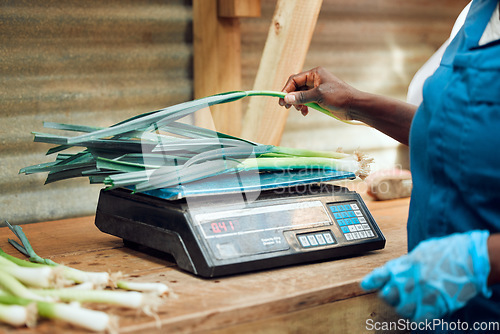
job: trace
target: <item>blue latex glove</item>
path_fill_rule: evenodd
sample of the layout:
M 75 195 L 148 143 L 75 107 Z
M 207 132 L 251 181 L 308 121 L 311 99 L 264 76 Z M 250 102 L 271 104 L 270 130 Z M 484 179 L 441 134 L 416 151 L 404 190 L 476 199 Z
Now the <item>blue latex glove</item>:
M 361 283 L 361 287 L 366 290 L 378 289 L 381 298 L 394 307 L 401 316 L 416 321 L 423 321 L 427 319 L 437 319 L 462 307 L 471 299 L 480 293 L 489 298 L 491 293 L 487 286 L 487 281 L 490 270 L 487 242 L 489 231 L 472 231 L 467 233 L 454 234 L 447 237 L 430 239 L 422 242 L 412 251 L 406 255 L 388 262 L 382 267 L 376 269 L 366 276 Z

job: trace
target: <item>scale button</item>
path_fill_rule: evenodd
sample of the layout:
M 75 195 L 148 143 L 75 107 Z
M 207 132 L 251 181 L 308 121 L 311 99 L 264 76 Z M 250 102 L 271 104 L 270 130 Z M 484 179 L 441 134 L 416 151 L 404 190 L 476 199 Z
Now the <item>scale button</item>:
M 220 243 L 216 244 L 217 249 L 219 252 L 220 257 L 223 259 L 233 258 L 239 256 L 240 254 L 233 243 Z
M 350 217 L 349 213 L 344 211 L 343 213 L 342 211 L 342 217 L 345 218 L 349 218 Z
M 348 233 L 349 231 L 349 227 L 347 226 L 342 226 L 341 228 L 343 232 L 344 233 Z
M 341 213 L 337 212 L 335 213 L 334 214 L 334 218 L 339 219 L 343 218 Z
M 356 226 L 355 225 L 351 225 L 349 226 L 348 227 L 350 232 L 356 232 L 357 230 Z
M 300 235 L 299 237 L 298 235 L 298 239 L 302 246 L 303 247 L 307 247 L 311 246 L 309 242 L 307 237 L 303 235 Z
M 366 232 L 369 238 L 370 237 L 374 237 L 375 236 L 373 232 L 371 231 L 373 230 L 367 230 Z
M 320 245 L 325 245 L 326 243 L 326 242 L 322 234 L 316 234 L 315 236 L 317 240 Z
M 351 233 L 347 233 L 343 236 L 345 236 L 348 241 L 354 240 L 353 239 L 352 234 Z
M 362 217 L 363 216 L 360 210 L 357 210 L 353 212 L 357 215 L 355 216 Z
M 344 209 L 343 205 L 337 205 L 338 212 L 344 211 Z
M 361 223 L 366 223 L 367 222 L 365 218 L 364 217 L 360 217 L 358 218 Z
M 348 211 L 346 210 L 351 210 L 351 206 L 349 204 L 345 204 L 344 207 L 345 210 Z
M 353 224 L 357 224 L 361 222 L 357 219 L 359 218 L 351 218 L 351 220 Z
M 352 234 L 351 232 L 353 239 L 357 240 L 355 239 L 360 239 L 360 236 L 358 232 L 353 232 Z
M 359 232 L 358 232 L 362 239 L 363 238 L 367 238 L 368 237 L 365 231 L 361 231 Z
M 367 224 L 363 224 L 362 223 L 363 229 L 368 230 L 370 230 L 370 226 Z
M 312 246 L 316 246 L 318 245 L 318 241 L 316 239 L 314 235 L 308 235 L 307 237 L 309 241 Z
M 345 226 L 346 224 L 347 223 L 343 220 L 341 219 L 337 221 L 338 225 L 341 226 Z
M 346 219 L 344 219 L 344 224 L 347 225 L 351 225 L 352 224 L 352 220 L 348 218 Z
M 363 231 L 364 230 L 361 224 L 356 224 L 358 225 L 353 225 L 356 227 L 357 231 Z
M 353 210 L 359 210 L 359 208 L 357 204 L 355 203 L 354 203 L 350 205 Z
M 323 236 L 326 241 L 326 243 L 330 244 L 334 244 L 335 242 L 332 236 L 329 232 L 325 232 L 327 233 L 323 233 Z
M 348 211 L 349 218 L 350 217 L 356 217 L 356 214 L 352 211 Z
M 336 213 L 334 212 L 338 212 L 338 210 L 337 206 L 330 206 L 330 208 L 331 212 Z

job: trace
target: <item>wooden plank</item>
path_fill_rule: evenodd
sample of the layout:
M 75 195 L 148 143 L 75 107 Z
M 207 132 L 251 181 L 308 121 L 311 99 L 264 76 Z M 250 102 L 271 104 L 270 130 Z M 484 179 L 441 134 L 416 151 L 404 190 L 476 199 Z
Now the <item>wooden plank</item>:
M 218 13 L 219 17 L 231 18 L 244 17 L 260 17 L 261 13 L 261 0 L 218 0 Z
M 233 333 L 244 334 L 258 333 L 263 334 L 288 333 L 364 333 L 375 323 L 385 323 L 396 322 L 400 319 L 394 310 L 387 304 L 380 301 L 376 294 L 368 294 L 356 298 L 352 298 L 329 303 L 306 309 L 281 315 L 258 321 L 241 324 L 218 330 L 213 331 L 212 334 L 229 334 Z M 390 333 L 407 333 L 409 332 L 396 329 Z
M 253 88 L 257 90 L 281 90 L 290 75 L 301 71 L 313 33 L 321 6 L 322 0 L 301 1 L 297 0 L 280 0 L 277 4 Z M 277 99 L 267 98 L 252 98 L 244 117 L 242 137 L 265 144 L 279 144 L 285 125 L 288 111 L 278 105 Z
M 194 97 L 199 98 L 223 92 L 241 89 L 241 50 L 240 23 L 238 18 L 219 18 L 217 10 L 217 0 L 193 0 L 193 31 L 194 39 L 193 43 L 194 53 Z M 214 128 L 218 131 L 240 136 L 242 115 L 241 100 L 227 104 L 217 105 L 195 114 L 195 122 L 199 127 Z
M 23 229 L 38 253 L 42 256 L 85 270 L 97 271 L 108 270 L 113 272 L 120 271 L 133 280 L 166 283 L 172 290 L 177 298 L 167 298 L 158 311 L 160 329 L 154 319 L 136 311 L 109 307 L 100 308 L 112 314 L 119 315 L 120 333 L 189 333 L 237 328 L 247 329 L 244 324 L 250 324 L 250 329 L 265 333 L 266 326 L 273 326 L 277 331 L 286 332 L 293 325 L 303 329 L 310 324 L 314 314 L 332 315 L 343 329 L 352 321 L 348 315 L 357 313 L 356 318 L 363 326 L 371 312 L 382 311 L 375 318 L 387 317 L 392 320 L 395 314 L 377 298 L 366 296 L 359 286 L 359 282 L 370 270 L 406 252 L 406 234 L 405 223 L 408 211 L 408 199 L 381 202 L 365 201 L 387 239 L 386 249 L 339 260 L 293 266 L 215 279 L 201 279 L 178 269 L 168 256 L 142 252 L 124 247 L 120 239 L 100 232 L 94 225 L 93 217 L 24 225 Z M 83 333 L 58 322 L 44 321 L 34 329 L 23 329 L 23 333 Z M 6 241 L 14 235 L 6 228 L 0 228 L 0 248 L 12 255 L 20 256 Z M 326 319 L 324 324 L 319 324 L 316 333 L 331 333 Z M 8 327 L 0 326 L 0 332 Z

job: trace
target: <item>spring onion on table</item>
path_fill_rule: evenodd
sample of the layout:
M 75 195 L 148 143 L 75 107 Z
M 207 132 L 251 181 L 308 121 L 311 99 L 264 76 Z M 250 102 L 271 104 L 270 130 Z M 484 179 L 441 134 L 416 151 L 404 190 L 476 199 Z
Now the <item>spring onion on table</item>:
M 120 279 L 121 273 L 111 275 L 105 272 L 89 272 L 79 270 L 56 263 L 51 260 L 42 258 L 36 254 L 23 231 L 21 226 L 17 225 L 12 225 L 5 221 L 5 223 L 21 241 L 22 245 L 11 239 L 7 241 L 22 253 L 29 257 L 30 261 L 22 260 L 7 254 L 0 249 L 0 257 L 8 259 L 19 266 L 32 267 L 43 267 L 50 266 L 56 272 L 63 276 L 63 282 L 71 284 L 75 283 L 77 284 L 90 283 L 94 286 L 103 287 L 98 285 L 110 284 L 114 287 L 125 290 L 147 292 L 154 292 L 160 296 L 169 292 L 168 287 L 161 283 L 145 283 L 125 281 Z M 61 286 L 56 283 L 55 287 Z M 103 281 L 105 277 L 106 282 Z
M 24 325 L 33 328 L 36 324 L 37 315 L 47 319 L 57 319 L 82 328 L 94 331 L 108 331 L 112 332 L 116 330 L 116 320 L 103 312 L 89 309 L 74 305 L 52 302 L 36 301 L 29 299 L 22 298 L 4 293 L 0 293 L 0 320 L 10 325 L 18 327 Z
M 42 258 L 36 254 L 20 226 L 13 226 L 6 222 L 8 226 L 20 240 L 21 244 L 14 240 L 9 239 L 9 243 L 28 257 L 30 261 L 20 259 L 6 253 L 0 249 L 0 321 L 13 326 L 35 326 L 37 315 L 43 318 L 63 320 L 68 323 L 94 331 L 115 331 L 118 327 L 116 319 L 103 312 L 81 307 L 78 303 L 98 303 L 143 310 L 146 315 L 156 316 L 154 311 L 162 301 L 161 296 L 170 293 L 166 284 L 156 283 L 130 282 L 121 278 L 116 281 L 111 281 L 114 275 L 103 273 L 86 272 L 58 264 L 50 260 Z M 107 286 L 116 290 L 101 290 Z
M 44 123 L 45 128 L 81 133 L 71 137 L 35 132 L 35 142 L 43 142 L 56 145 L 47 154 L 59 153 L 54 162 L 40 164 L 23 168 L 20 173 L 29 174 L 43 172 L 49 172 L 46 183 L 77 177 L 88 177 L 91 183 L 105 183 L 109 188 L 127 186 L 136 191 L 145 191 L 200 180 L 225 173 L 234 173 L 251 170 L 262 172 L 309 169 L 324 169 L 351 172 L 362 178 L 368 175 L 371 160 L 360 154 L 348 154 L 336 152 L 324 152 L 259 144 L 237 137 L 179 122 L 179 119 L 201 109 L 215 104 L 226 103 L 250 96 L 264 96 L 283 97 L 286 93 L 269 91 L 235 91 L 202 98 L 133 117 L 106 128 L 48 122 Z M 84 148 L 80 153 L 63 153 L 62 151 L 75 146 Z M 312 102 L 309 106 L 333 117 L 331 113 Z
M 34 133 L 34 141 L 53 144 L 46 154 L 57 154 L 54 161 L 23 168 L 20 172 L 27 174 L 48 172 L 46 183 L 77 177 L 88 177 L 91 183 L 103 183 L 109 188 L 127 186 L 137 192 L 179 185 L 183 183 L 196 181 L 226 173 L 236 173 L 244 171 L 271 172 L 281 172 L 285 170 L 324 169 L 352 172 L 361 177 L 368 175 L 370 160 L 360 154 L 349 154 L 337 152 L 324 152 L 259 144 L 237 137 L 179 122 L 181 118 L 201 109 L 215 104 L 226 103 L 250 96 L 263 96 L 284 97 L 285 93 L 268 91 L 235 91 L 216 95 L 175 105 L 170 107 L 136 116 L 106 128 L 48 122 L 43 123 L 46 128 L 79 133 L 71 137 L 44 133 Z M 67 302 L 98 302 L 142 309 L 147 314 L 155 316 L 152 310 L 157 306 L 158 298 L 150 298 L 151 294 L 158 296 L 168 293 L 168 287 L 160 283 L 145 283 L 131 282 L 121 279 L 110 282 L 112 277 L 107 273 L 91 273 L 68 267 L 40 257 L 35 253 L 20 226 L 7 224 L 21 242 L 9 240 L 12 245 L 27 257 L 29 261 L 19 259 L 0 251 L 0 311 L 10 309 L 12 305 L 18 305 L 10 312 L 17 312 L 19 320 L 15 323 L 30 323 L 28 313 L 33 308 L 40 317 L 63 319 L 92 330 L 112 329 L 112 320 L 105 313 L 67 304 Z M 331 116 L 329 112 L 316 104 L 307 105 Z M 63 152 L 72 147 L 81 147 L 82 151 L 75 153 Z M 106 286 L 123 291 L 97 290 Z M 94 316 L 96 320 L 87 320 L 87 316 Z M 85 313 L 81 318 L 75 313 Z M 98 289 L 89 290 L 89 285 Z
M 26 325 L 30 328 L 36 324 L 36 311 L 34 308 L 35 304 L 31 304 L 34 306 L 29 307 L 29 305 L 24 306 L 18 305 L 7 305 L 2 303 L 0 298 L 0 322 L 2 322 L 12 326 L 18 327 Z

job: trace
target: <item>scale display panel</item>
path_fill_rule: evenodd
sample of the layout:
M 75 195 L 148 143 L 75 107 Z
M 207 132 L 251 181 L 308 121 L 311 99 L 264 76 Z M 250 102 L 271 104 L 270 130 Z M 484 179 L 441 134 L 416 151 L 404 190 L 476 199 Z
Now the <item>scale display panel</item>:
M 272 205 L 268 205 L 247 209 L 196 214 L 194 218 L 200 228 L 203 237 L 208 243 L 217 258 L 224 259 L 274 251 L 286 250 L 291 248 L 284 237 L 284 231 L 331 225 L 332 222 L 321 201 L 314 200 L 312 201 Z
M 102 231 L 123 238 L 127 245 L 138 244 L 171 254 L 180 268 L 202 277 L 215 277 L 283 266 L 344 257 L 383 248 L 386 240 L 359 195 L 341 187 L 321 185 L 316 188 L 311 184 L 308 192 L 290 192 L 285 196 L 272 191 L 263 191 L 257 199 L 244 207 L 233 204 L 231 196 L 213 196 L 199 199 L 205 206 L 191 208 L 185 200 L 171 201 L 144 194 L 133 194 L 124 188 L 101 192 L 96 217 L 96 226 Z

